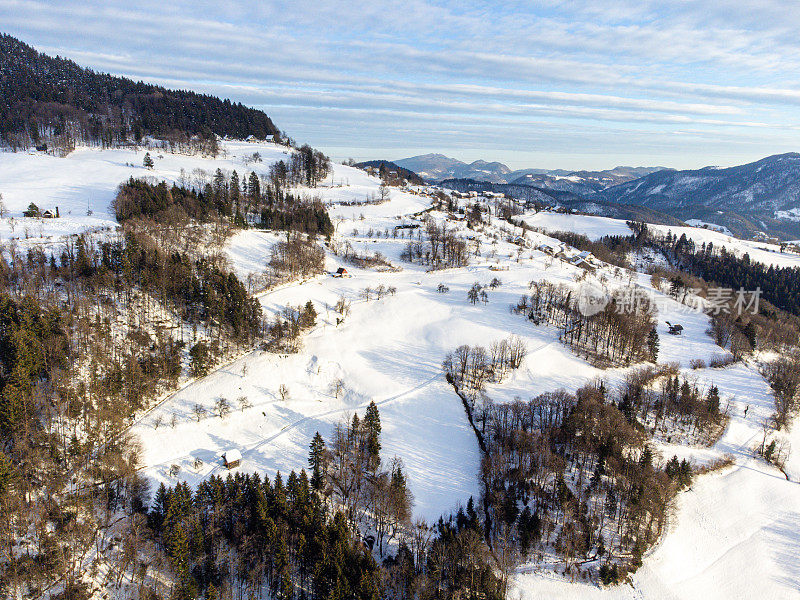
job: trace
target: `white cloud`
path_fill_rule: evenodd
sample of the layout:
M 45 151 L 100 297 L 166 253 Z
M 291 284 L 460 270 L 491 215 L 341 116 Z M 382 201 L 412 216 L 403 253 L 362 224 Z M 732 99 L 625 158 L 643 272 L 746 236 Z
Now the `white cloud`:
M 650 0 L 502 2 L 467 1 L 348 4 L 333 0 L 176 2 L 61 1 L 0 0 L 0 18 L 6 31 L 50 53 L 66 55 L 93 68 L 225 95 L 266 109 L 294 137 L 322 144 L 369 138 L 371 147 L 394 143 L 401 124 L 406 145 L 412 137 L 434 150 L 452 143 L 451 137 L 500 149 L 520 149 L 520 142 L 568 148 L 585 157 L 604 136 L 613 136 L 613 147 L 662 148 L 667 155 L 741 147 L 748 154 L 754 144 L 783 146 L 800 125 L 794 106 L 800 103 L 800 41 L 795 32 L 800 19 L 800 4 L 769 0 L 727 0 L 666 3 Z

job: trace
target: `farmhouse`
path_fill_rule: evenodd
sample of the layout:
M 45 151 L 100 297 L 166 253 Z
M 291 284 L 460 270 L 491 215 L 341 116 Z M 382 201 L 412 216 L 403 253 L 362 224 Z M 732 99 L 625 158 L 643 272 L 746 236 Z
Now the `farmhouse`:
M 224 466 L 228 469 L 232 469 L 239 466 L 242 459 L 242 455 L 238 449 L 230 449 L 225 452 L 222 456 Z

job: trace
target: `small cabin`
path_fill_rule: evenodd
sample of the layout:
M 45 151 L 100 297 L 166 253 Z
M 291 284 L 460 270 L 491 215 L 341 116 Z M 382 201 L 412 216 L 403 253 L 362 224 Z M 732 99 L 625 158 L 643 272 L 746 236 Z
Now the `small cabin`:
M 672 324 L 668 322 L 667 321 L 668 329 L 668 333 L 674 335 L 681 335 L 684 328 L 681 324 Z
M 228 469 L 232 469 L 239 466 L 242 460 L 242 456 L 239 450 L 235 449 L 231 449 L 226 451 L 222 456 L 224 466 Z
M 337 277 L 344 277 L 349 276 L 349 274 L 345 267 L 340 267 L 335 271 L 334 276 Z

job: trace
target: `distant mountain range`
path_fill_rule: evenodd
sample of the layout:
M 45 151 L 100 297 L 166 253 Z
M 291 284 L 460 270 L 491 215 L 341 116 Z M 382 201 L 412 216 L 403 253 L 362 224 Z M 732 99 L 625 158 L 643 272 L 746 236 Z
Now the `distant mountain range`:
M 590 194 L 608 187 L 629 181 L 653 172 L 664 169 L 664 167 L 619 167 L 603 171 L 572 171 L 560 169 L 550 170 L 533 168 L 513 170 L 503 163 L 480 160 L 468 163 L 440 154 L 428 154 L 393 161 L 395 164 L 413 171 L 428 181 L 435 182 L 457 179 L 467 179 L 499 184 L 529 185 L 542 188 L 581 194 Z
M 446 179 L 457 178 L 472 179 L 497 183 L 508 183 L 507 176 L 512 172 L 510 168 L 499 162 L 488 162 L 481 160 L 468 164 L 456 159 L 440 154 L 433 153 L 392 161 L 396 164 L 413 171 L 428 181 L 440 181 Z
M 752 163 L 728 168 L 708 167 L 696 170 L 677 170 L 660 167 L 619 167 L 603 171 L 581 171 L 530 169 L 513 171 L 502 163 L 478 161 L 468 164 L 440 154 L 429 154 L 395 161 L 398 165 L 414 170 L 425 179 L 438 182 L 451 189 L 501 191 L 522 199 L 542 202 L 610 216 L 633 218 L 638 215 L 652 222 L 672 223 L 678 220 L 695 220 L 728 228 L 736 236 L 749 237 L 761 232 L 787 239 L 800 239 L 800 153 L 788 153 L 768 157 Z
M 748 164 L 727 168 L 709 167 L 697 170 L 663 171 L 652 173 L 638 179 L 603 189 L 588 198 L 592 200 L 646 207 L 669 214 L 684 220 L 694 219 L 727 227 L 737 236 L 746 236 L 762 231 L 785 238 L 800 239 L 800 153 L 788 153 L 768 157 Z

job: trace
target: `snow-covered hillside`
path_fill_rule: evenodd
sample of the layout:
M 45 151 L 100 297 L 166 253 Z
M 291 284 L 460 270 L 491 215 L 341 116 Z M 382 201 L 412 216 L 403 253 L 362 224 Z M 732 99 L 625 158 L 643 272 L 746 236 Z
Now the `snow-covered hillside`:
M 718 248 L 723 247 L 741 257 L 745 254 L 749 254 L 751 260 L 776 267 L 800 267 L 800 255 L 792 252 L 781 252 L 779 246 L 775 244 L 740 239 L 723 232 L 703 227 L 686 227 L 648 224 L 649 229 L 665 234 L 669 232 L 679 237 L 684 234 L 698 245 L 711 243 Z M 591 215 L 577 215 L 543 211 L 537 213 L 523 216 L 523 220 L 532 227 L 540 228 L 546 231 L 570 231 L 585 235 L 590 239 L 596 240 L 606 235 L 619 236 L 631 235 L 631 230 L 623 220 Z
M 315 190 L 301 190 L 326 200 L 336 231 L 326 253 L 326 274 L 256 292 L 265 314 L 279 314 L 285 307 L 314 302 L 318 324 L 304 336 L 301 352 L 284 356 L 255 349 L 198 380 L 189 380 L 150 411 L 137 415 L 132 430 L 141 440 L 143 472 L 153 483 L 185 481 L 193 485 L 212 474 L 226 474 L 219 456 L 230 448 L 242 452 L 241 472 L 283 472 L 307 468 L 308 445 L 316 430 L 328 438 L 336 422 L 375 402 L 381 414 L 383 455 L 402 458 L 416 502 L 413 512 L 431 522 L 479 493 L 480 450 L 460 400 L 444 379 L 441 360 L 459 344 L 486 345 L 516 333 L 528 347 L 527 359 L 506 381 L 486 387 L 494 402 L 505 402 L 563 388 L 571 392 L 600 377 L 612 387 L 623 381 L 630 368 L 598 369 L 560 343 L 554 327 L 537 326 L 508 310 L 535 280 L 575 285 L 585 280 L 606 288 L 634 285 L 650 288 L 649 277 L 606 265 L 590 272 L 535 249 L 542 242 L 557 243 L 542 233 L 527 233 L 493 217 L 481 230 L 469 229 L 464 220 L 431 209 L 427 214 L 469 242 L 470 266 L 433 271 L 401 260 L 403 249 L 425 229 L 418 213 L 430 207 L 430 197 L 392 188 L 388 202 L 374 203 L 380 181 L 357 169 L 334 164 L 333 173 Z M 729 427 L 711 449 L 662 444 L 659 448 L 666 459 L 676 453 L 701 465 L 730 453 L 736 462 L 724 470 L 700 476 L 689 490 L 681 493 L 667 533 L 646 558 L 631 584 L 606 590 L 521 566 L 515 578 L 514 598 L 799 598 L 800 455 L 796 451 L 786 466 L 790 479 L 752 454 L 773 404 L 769 388 L 754 364 L 690 370 L 690 362 L 726 354 L 706 333 L 710 319 L 651 289 L 659 303 L 660 363 L 675 363 L 702 386 L 717 385 L 729 409 Z M 283 146 L 224 141 L 225 155 L 216 159 L 155 153 L 155 169 L 142 168 L 143 151 L 79 149 L 64 159 L 35 154 L 0 154 L 0 190 L 10 213 L 0 227 L 3 242 L 59 244 L 65 235 L 116 225 L 109 206 L 118 185 L 130 176 L 174 180 L 195 177 L 195 169 L 266 173 L 271 163 L 286 156 Z M 243 281 L 258 281 L 280 234 L 246 229 L 229 238 L 224 249 L 234 270 Z M 543 212 L 524 216 L 528 224 L 546 231 L 571 230 L 596 239 L 604 235 L 629 235 L 629 227 L 621 220 Z M 742 241 L 704 228 L 666 228 L 700 242 L 713 241 L 768 264 L 800 265 L 800 256 L 776 253 L 768 245 Z M 383 269 L 358 268 L 331 248 L 349 248 L 361 255 L 383 255 Z M 59 207 L 61 219 L 39 220 L 20 216 L 31 201 L 43 209 Z M 470 304 L 466 293 L 476 281 L 486 286 L 496 277 L 500 284 L 487 289 L 487 301 Z M 682 337 L 666 335 L 666 320 L 684 324 Z M 332 308 L 342 298 L 351 304 L 345 319 Z M 227 400 L 232 412 L 221 417 L 216 410 L 221 398 Z M 786 434 L 800 449 L 800 426 Z M 341 266 L 349 276 L 331 276 Z M 254 152 L 261 154 L 261 162 L 250 161 Z

